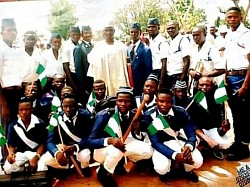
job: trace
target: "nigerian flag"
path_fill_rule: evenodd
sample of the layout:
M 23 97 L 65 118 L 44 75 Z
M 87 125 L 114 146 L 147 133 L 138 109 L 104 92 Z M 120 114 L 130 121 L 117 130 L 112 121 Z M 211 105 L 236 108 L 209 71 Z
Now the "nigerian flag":
M 6 144 L 7 142 L 4 131 L 2 124 L 0 124 L 0 146 L 2 146 Z
M 207 111 L 208 111 L 208 108 L 206 98 L 204 92 L 200 91 L 198 91 L 196 95 L 195 95 L 193 99 L 199 104 Z
M 39 64 L 37 68 L 36 73 L 38 74 L 38 78 L 40 81 L 42 88 L 46 85 L 47 81 L 47 77 L 45 69 L 43 65 L 39 63 Z
M 59 122 L 58 121 L 58 110 L 61 105 L 61 102 L 59 98 L 56 93 L 55 93 L 52 100 L 51 111 L 52 109 L 53 114 L 50 119 L 48 128 L 49 132 L 53 131 L 54 127 L 56 127 L 57 126 Z
M 225 86 L 224 81 L 222 80 L 215 92 L 214 94 L 215 102 L 218 104 L 222 103 L 228 99 L 228 98 Z
M 92 113 L 94 108 L 95 100 L 96 98 L 94 90 L 93 89 L 89 97 L 87 105 L 88 110 Z
M 172 133 L 168 131 L 170 130 L 170 131 L 172 130 L 169 125 L 167 121 L 166 121 L 162 115 L 158 115 L 152 122 L 147 129 L 148 129 L 149 133 L 152 135 L 156 134 L 158 132 L 156 131 L 163 130 L 170 135 L 169 133 Z
M 105 128 L 104 131 L 105 131 L 112 137 L 116 137 L 116 135 L 117 133 L 119 138 L 119 136 L 118 132 L 119 134 L 120 124 L 119 119 L 118 112 L 115 112 L 111 118 L 109 119 L 108 123 Z

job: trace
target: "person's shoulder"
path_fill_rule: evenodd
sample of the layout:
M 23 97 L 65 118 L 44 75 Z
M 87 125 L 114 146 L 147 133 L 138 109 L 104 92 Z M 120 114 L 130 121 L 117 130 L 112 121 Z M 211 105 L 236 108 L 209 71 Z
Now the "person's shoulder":
M 155 112 L 156 112 L 156 107 L 152 107 L 154 108 L 151 108 L 146 111 L 145 110 L 144 116 L 149 116 Z

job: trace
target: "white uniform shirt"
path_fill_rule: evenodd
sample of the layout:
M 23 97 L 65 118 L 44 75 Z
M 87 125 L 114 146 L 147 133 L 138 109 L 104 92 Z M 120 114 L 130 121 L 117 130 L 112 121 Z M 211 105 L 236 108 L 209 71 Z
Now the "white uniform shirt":
M 174 39 L 170 41 L 169 56 L 168 55 L 167 66 L 167 74 L 171 76 L 172 75 L 182 73 L 184 64 L 183 62 L 183 58 L 187 56 L 190 56 L 191 50 L 190 51 L 191 45 L 191 44 L 187 37 L 180 34 L 178 34 Z
M 22 75 L 23 69 L 23 63 L 22 58 L 24 53 L 22 49 L 18 48 L 13 48 L 9 47 L 6 43 L 1 40 L 0 43 L 0 80 L 2 88 L 13 86 L 21 86 L 23 74 Z
M 247 56 L 250 52 L 250 30 L 248 29 L 241 23 L 237 30 L 233 32 L 229 30 L 226 36 L 226 40 L 225 47 L 226 47 L 224 56 L 226 59 L 226 66 L 228 70 L 234 70 L 247 69 L 249 64 L 248 59 L 247 61 Z
M 161 59 L 167 58 L 168 53 L 169 45 L 166 38 L 159 33 L 154 39 L 150 38 L 149 41 L 149 46 L 151 50 L 152 54 L 152 62 L 153 70 L 157 69 L 161 69 L 162 65 Z
M 24 59 L 24 63 L 23 65 L 25 69 L 24 70 L 23 82 L 32 82 L 37 80 L 38 78 L 38 74 L 36 72 L 37 68 L 40 62 L 41 63 L 42 63 L 41 54 L 40 50 L 36 47 L 35 46 L 33 52 L 31 56 L 27 53 L 26 54 L 24 47 L 23 49 L 25 53 L 23 59 Z
M 44 51 L 42 54 L 43 63 L 47 73 L 47 77 L 54 78 L 52 77 L 56 74 L 60 74 L 64 75 L 65 74 L 63 69 L 62 58 L 62 48 L 59 49 L 58 54 L 58 59 L 56 59 L 53 53 L 53 49 L 51 48 L 49 49 Z
M 191 58 L 190 69 L 193 69 L 202 73 L 206 73 L 210 72 L 214 69 L 224 69 L 225 67 L 225 62 L 220 56 L 219 52 L 216 47 L 207 42 L 206 41 L 198 52 L 198 45 L 194 46 L 192 49 Z M 203 71 L 200 71 L 197 67 L 198 62 L 201 62 L 201 64 Z
M 73 40 L 69 39 L 63 43 L 62 48 L 62 63 L 70 62 L 69 63 L 69 68 L 72 73 L 75 73 L 75 68 L 74 61 L 73 52 L 75 47 L 76 47 L 72 41 Z

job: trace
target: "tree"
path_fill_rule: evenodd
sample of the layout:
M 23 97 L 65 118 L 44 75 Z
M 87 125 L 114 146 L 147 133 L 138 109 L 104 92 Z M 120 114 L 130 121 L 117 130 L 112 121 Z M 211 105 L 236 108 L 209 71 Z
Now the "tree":
M 200 23 L 205 23 L 206 19 L 205 11 L 202 9 L 196 9 L 193 4 L 193 0 L 157 0 L 153 1 L 149 0 L 135 0 L 130 3 L 132 4 L 127 5 L 123 8 L 118 10 L 115 14 L 115 19 L 114 20 L 117 26 L 124 34 L 124 36 L 129 34 L 129 27 L 132 22 L 139 22 L 141 25 L 143 31 L 145 31 L 147 27 L 147 22 L 148 18 L 155 17 L 159 18 L 161 23 L 161 27 L 164 33 L 165 29 L 164 28 L 168 20 L 173 19 L 178 21 L 180 25 L 182 30 L 188 31 L 196 25 Z
M 78 20 L 79 19 L 74 16 L 75 8 L 77 7 L 73 4 L 69 3 L 69 1 L 67 0 L 62 0 L 54 1 L 50 0 L 51 4 L 52 10 L 51 8 L 51 13 L 48 17 L 49 29 L 51 32 L 56 32 L 60 33 L 65 40 L 68 38 L 68 33 L 70 26 L 75 25 L 75 24 Z

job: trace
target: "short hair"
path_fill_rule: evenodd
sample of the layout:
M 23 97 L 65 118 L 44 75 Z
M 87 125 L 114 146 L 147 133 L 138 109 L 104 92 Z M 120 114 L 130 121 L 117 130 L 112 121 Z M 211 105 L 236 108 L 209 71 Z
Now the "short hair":
M 29 98 L 25 97 L 21 97 L 18 102 L 18 105 L 22 103 L 26 103 L 26 102 L 30 103 L 30 104 L 32 108 L 32 105 L 33 101 Z
M 173 92 L 169 89 L 165 88 L 163 88 L 158 91 L 157 96 L 160 94 L 166 94 L 171 96 L 172 97 L 173 96 Z
M 53 39 L 61 39 L 62 37 L 60 33 L 51 33 L 50 41 Z
M 96 80 L 95 80 L 93 84 L 97 84 L 102 83 L 106 84 L 105 81 L 101 80 L 103 79 L 98 79 Z
M 62 97 L 62 102 L 66 99 L 74 99 L 77 106 L 78 100 L 77 102 L 77 98 L 75 94 L 71 93 L 72 94 L 65 94 L 63 98 Z
M 236 7 L 230 7 L 229 10 L 228 8 L 226 12 L 233 11 L 231 10 L 236 11 L 240 13 L 241 13 L 241 12 L 240 8 Z

